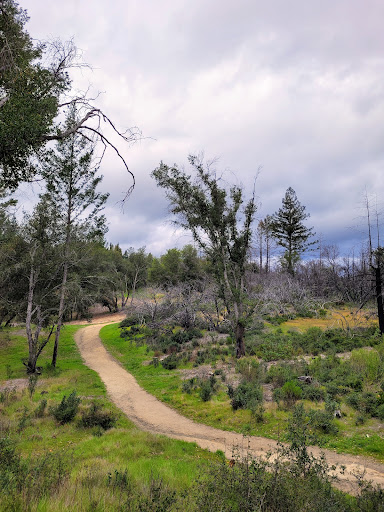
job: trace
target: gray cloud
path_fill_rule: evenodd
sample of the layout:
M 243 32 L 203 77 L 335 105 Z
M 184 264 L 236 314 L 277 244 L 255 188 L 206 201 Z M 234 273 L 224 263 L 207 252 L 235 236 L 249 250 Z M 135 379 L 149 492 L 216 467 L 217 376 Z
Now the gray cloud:
M 345 0 L 316 2 L 275 0 L 270 2 L 245 0 L 203 1 L 116 1 L 108 4 L 100 0 L 68 0 L 64 9 L 54 2 L 25 0 L 22 4 L 30 14 L 29 32 L 36 38 L 60 37 L 64 39 L 73 36 L 94 70 L 74 74 L 77 87 L 86 88 L 91 81 L 94 91 L 106 91 L 98 100 L 120 127 L 138 125 L 147 138 L 131 148 L 123 149 L 137 180 L 137 185 L 122 214 L 117 203 L 131 183 L 117 160 L 110 153 L 103 163 L 104 187 L 111 195 L 106 212 L 110 222 L 109 240 L 124 247 L 145 245 L 155 253 L 187 242 L 166 222 L 168 203 L 149 175 L 160 162 L 186 164 L 187 154 L 204 151 L 208 158 L 220 157 L 216 167 L 229 171 L 226 176 L 243 184 L 250 191 L 258 168 L 263 166 L 256 185 L 261 204 L 258 216 L 277 211 L 287 187 L 292 186 L 312 217 L 307 221 L 328 243 L 339 243 L 344 252 L 356 244 L 361 235 L 348 227 L 356 224 L 357 206 L 366 187 L 372 193 L 383 188 L 384 147 L 382 141 L 382 121 L 384 116 L 384 37 L 381 25 L 384 17 L 384 4 L 379 0 Z

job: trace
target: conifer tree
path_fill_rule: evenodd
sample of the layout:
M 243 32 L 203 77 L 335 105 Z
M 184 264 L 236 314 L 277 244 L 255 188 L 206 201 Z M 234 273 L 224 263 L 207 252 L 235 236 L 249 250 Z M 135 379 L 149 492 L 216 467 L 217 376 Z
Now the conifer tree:
M 317 242 L 308 240 L 315 235 L 313 228 L 309 228 L 304 225 L 304 221 L 311 216 L 305 212 L 305 207 L 299 201 L 294 190 L 289 186 L 282 201 L 282 206 L 278 211 L 273 214 L 271 225 L 272 233 L 278 245 L 285 249 L 283 257 L 283 265 L 289 273 L 294 274 L 294 270 L 295 264 L 299 261 L 301 254 L 307 250 L 311 246 Z
M 75 132 L 70 136 L 57 142 L 56 148 L 48 151 L 42 164 L 42 174 L 47 184 L 47 192 L 44 197 L 54 206 L 60 219 L 62 238 L 62 279 L 60 289 L 60 301 L 52 362 L 52 366 L 56 365 L 59 338 L 65 309 L 65 300 L 68 276 L 71 263 L 71 246 L 74 240 L 75 234 L 81 232 L 84 237 L 103 240 L 106 229 L 104 216 L 100 215 L 108 196 L 97 191 L 97 187 L 102 180 L 102 176 L 98 176 L 98 166 L 93 164 L 93 145 Z M 71 109 L 67 117 L 66 125 L 69 126 L 76 122 L 76 109 Z

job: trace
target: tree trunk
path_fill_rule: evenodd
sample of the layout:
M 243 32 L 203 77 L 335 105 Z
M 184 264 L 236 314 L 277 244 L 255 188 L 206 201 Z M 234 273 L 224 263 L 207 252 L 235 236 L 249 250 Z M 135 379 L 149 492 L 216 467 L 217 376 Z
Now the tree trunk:
M 136 271 L 135 274 L 132 286 L 131 304 L 131 305 L 133 304 L 134 294 L 136 291 L 137 282 L 138 278 L 138 271 Z
M 26 330 L 28 342 L 28 360 L 26 365 L 28 373 L 35 373 L 37 359 L 36 354 L 36 347 L 34 342 L 34 338 L 32 328 L 33 302 L 34 291 L 36 282 L 36 273 L 33 264 L 32 264 L 29 277 L 29 284 L 27 304 L 26 323 Z M 34 251 L 32 251 L 32 259 L 34 256 Z
M 243 321 L 237 321 L 236 328 L 235 326 L 236 346 L 236 357 L 239 358 L 245 356 L 245 345 L 244 340 L 245 328 L 242 322 Z
M 54 346 L 52 358 L 52 367 L 56 368 L 59 341 L 61 328 L 62 326 L 64 311 L 65 303 L 65 299 L 66 285 L 68 273 L 68 264 L 67 259 L 64 263 L 63 276 L 61 287 L 60 296 L 60 300 L 57 325 L 55 336 Z

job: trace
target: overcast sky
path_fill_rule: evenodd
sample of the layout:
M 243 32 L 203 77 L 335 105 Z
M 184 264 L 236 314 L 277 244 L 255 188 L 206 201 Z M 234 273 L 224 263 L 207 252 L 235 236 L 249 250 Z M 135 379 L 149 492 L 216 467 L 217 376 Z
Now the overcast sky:
M 144 246 L 155 255 L 189 242 L 188 237 L 176 231 L 170 224 L 164 192 L 157 188 L 149 173 L 161 163 L 187 165 L 187 155 L 203 152 L 207 159 L 217 158 L 216 168 L 226 172 L 226 181 L 241 184 L 250 192 L 257 170 L 261 167 L 256 186 L 260 204 L 258 218 L 277 211 L 287 188 L 291 186 L 311 216 L 308 222 L 322 238 L 324 243 L 340 245 L 343 252 L 359 247 L 362 225 L 360 208 L 365 190 L 381 199 L 384 179 L 384 30 L 384 2 L 380 0 L 199 0 L 69 0 L 65 1 L 24 0 L 19 3 L 28 11 L 30 18 L 27 28 L 32 37 L 43 40 L 73 38 L 92 70 L 83 69 L 75 74 L 75 85 L 82 89 L 91 83 L 93 91 L 103 92 L 97 101 L 119 128 L 138 126 L 146 138 L 132 147 L 119 146 L 136 178 L 136 187 L 123 212 L 117 204 L 131 183 L 117 159 L 110 152 L 103 164 L 103 188 L 111 193 L 106 212 L 110 227 L 107 240 L 124 248 Z

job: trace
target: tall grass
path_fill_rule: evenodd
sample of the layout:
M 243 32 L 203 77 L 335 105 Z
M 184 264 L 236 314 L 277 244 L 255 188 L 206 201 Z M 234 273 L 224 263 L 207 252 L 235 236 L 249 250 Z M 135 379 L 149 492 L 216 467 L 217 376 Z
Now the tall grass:
M 353 350 L 350 359 L 350 363 L 354 371 L 360 375 L 365 380 L 370 384 L 375 383 L 383 378 L 384 378 L 384 360 L 382 360 L 378 351 L 374 349 L 370 350 L 366 349 L 359 349 L 357 350 Z

